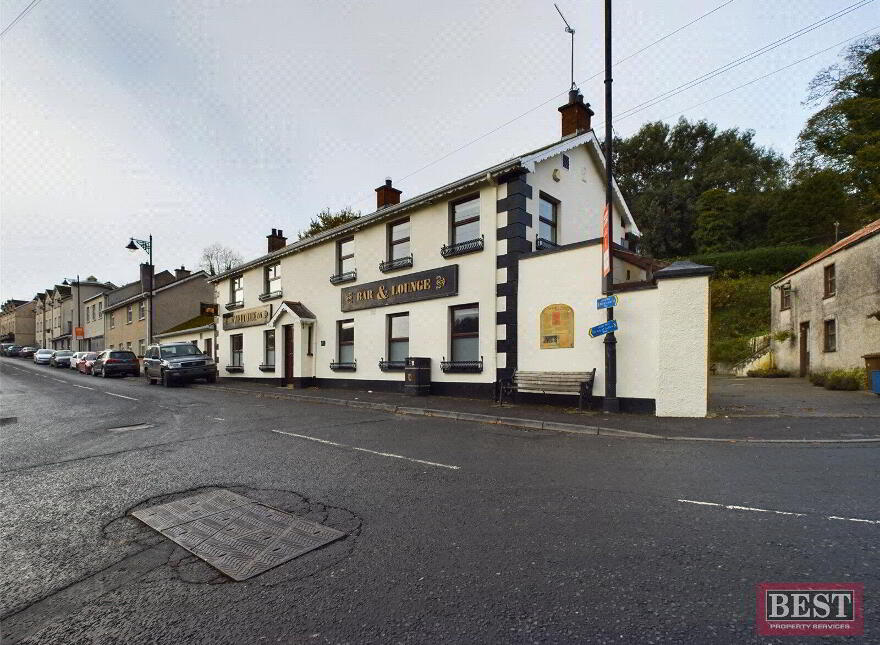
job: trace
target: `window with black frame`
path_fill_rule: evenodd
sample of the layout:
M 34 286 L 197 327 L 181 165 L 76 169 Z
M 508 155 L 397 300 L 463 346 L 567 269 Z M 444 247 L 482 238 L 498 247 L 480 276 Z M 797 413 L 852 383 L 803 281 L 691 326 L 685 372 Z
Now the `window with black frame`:
M 266 295 L 280 292 L 281 290 L 280 263 L 276 263 L 266 267 L 265 272 L 265 277 L 264 292 Z
M 230 365 L 236 367 L 243 367 L 243 334 L 235 334 L 230 336 L 231 350 L 230 354 L 231 356 L 231 361 Z
M 480 215 L 479 198 L 475 197 L 452 205 L 452 221 L 451 244 L 459 244 L 478 239 L 480 235 Z
M 387 352 L 388 360 L 379 365 L 383 370 L 400 369 L 404 369 L 407 356 L 409 355 L 409 313 L 400 313 L 387 315 Z
M 331 368 L 337 370 L 351 370 L 355 368 L 354 345 L 355 340 L 354 329 L 354 319 L 342 320 L 337 322 L 337 360 L 331 364 Z
M 445 372 L 459 372 L 482 371 L 482 361 L 479 351 L 479 305 L 475 303 L 450 308 L 450 346 L 451 360 L 442 362 L 441 367 Z
M 230 304 L 235 305 L 243 304 L 243 276 L 237 276 L 230 279 Z
M 545 248 L 552 248 L 558 245 L 557 231 L 558 223 L 558 201 L 542 192 L 539 198 L 538 237 L 536 246 L 538 249 Z
M 275 348 L 275 329 L 264 331 L 264 366 L 274 366 L 276 361 Z
M 339 241 L 338 246 L 338 250 L 337 273 L 341 275 L 350 273 L 355 270 L 354 247 L 354 237 Z
M 389 226 L 389 248 L 388 259 L 393 261 L 405 258 L 410 255 L 410 221 L 407 217 L 407 219 L 396 222 Z

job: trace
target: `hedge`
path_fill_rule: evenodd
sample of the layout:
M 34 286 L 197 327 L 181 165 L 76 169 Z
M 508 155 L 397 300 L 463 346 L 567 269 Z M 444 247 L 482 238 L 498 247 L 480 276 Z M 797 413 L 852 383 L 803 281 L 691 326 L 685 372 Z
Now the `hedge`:
M 778 247 L 764 247 L 738 251 L 696 254 L 687 258 L 696 263 L 712 266 L 716 269 L 716 276 L 733 278 L 750 275 L 770 274 L 780 276 L 797 267 L 821 251 L 823 247 L 809 246 L 780 246 Z

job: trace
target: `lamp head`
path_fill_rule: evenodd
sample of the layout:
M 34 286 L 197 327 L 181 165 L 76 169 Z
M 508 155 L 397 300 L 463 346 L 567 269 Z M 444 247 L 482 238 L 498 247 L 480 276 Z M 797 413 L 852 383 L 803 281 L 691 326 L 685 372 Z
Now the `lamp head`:
M 137 252 L 138 248 L 132 238 L 129 243 L 125 248 L 132 252 Z

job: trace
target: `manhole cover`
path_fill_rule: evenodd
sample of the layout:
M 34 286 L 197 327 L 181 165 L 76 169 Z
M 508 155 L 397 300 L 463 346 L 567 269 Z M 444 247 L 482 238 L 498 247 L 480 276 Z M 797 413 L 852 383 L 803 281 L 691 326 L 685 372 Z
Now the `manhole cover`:
M 235 580 L 245 580 L 342 537 L 344 533 L 269 507 L 227 490 L 222 489 L 135 511 L 132 515 Z

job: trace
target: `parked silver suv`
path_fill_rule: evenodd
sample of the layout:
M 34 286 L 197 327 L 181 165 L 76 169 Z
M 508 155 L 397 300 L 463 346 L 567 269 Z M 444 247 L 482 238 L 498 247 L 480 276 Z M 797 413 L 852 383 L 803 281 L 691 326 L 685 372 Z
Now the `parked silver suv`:
M 144 370 L 144 375 L 151 385 L 160 382 L 167 387 L 174 382 L 185 382 L 203 378 L 209 383 L 216 382 L 218 370 L 214 360 L 202 353 L 196 345 L 186 342 L 151 344 L 147 349 L 143 358 Z

